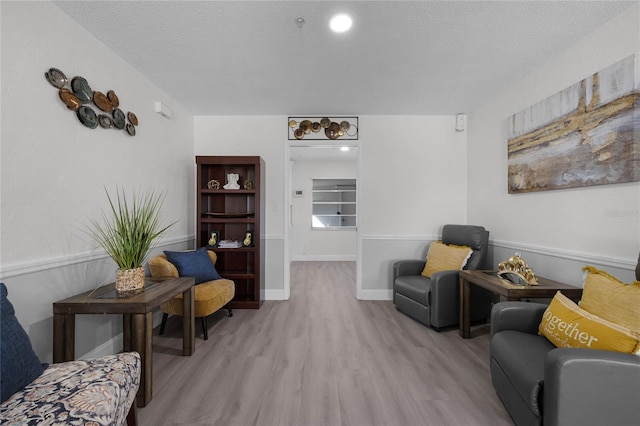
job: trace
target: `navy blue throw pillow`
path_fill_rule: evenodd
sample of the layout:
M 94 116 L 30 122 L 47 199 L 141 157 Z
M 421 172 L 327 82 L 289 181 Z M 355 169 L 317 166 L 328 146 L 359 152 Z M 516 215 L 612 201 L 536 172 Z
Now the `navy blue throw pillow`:
M 0 361 L 1 369 L 0 373 L 1 401 L 5 400 L 15 393 L 21 390 L 42 374 L 46 368 L 46 364 L 41 364 L 32 347 L 29 337 L 16 318 L 14 309 L 7 297 L 8 291 L 4 283 L 0 283 Z
M 163 251 L 167 258 L 177 269 L 180 277 L 193 277 L 196 285 L 204 282 L 223 278 L 218 273 L 205 248 L 202 247 L 194 251 L 175 252 L 169 251 Z

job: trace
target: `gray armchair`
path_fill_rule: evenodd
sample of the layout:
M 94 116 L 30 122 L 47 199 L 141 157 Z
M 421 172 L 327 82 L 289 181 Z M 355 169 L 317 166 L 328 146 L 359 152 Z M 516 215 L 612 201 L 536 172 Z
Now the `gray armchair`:
M 547 306 L 543 304 L 513 301 L 497 303 L 493 308 L 491 319 L 490 369 L 493 386 L 516 425 L 538 425 L 551 426 L 574 425 L 586 426 L 617 425 L 640 425 L 640 405 L 637 400 L 640 389 L 640 357 L 630 354 L 591 349 L 571 348 L 557 348 L 544 337 L 538 334 L 538 327 Z
M 421 275 L 426 260 L 402 260 L 394 263 L 393 268 L 393 301 L 399 311 L 438 331 L 445 327 L 459 324 L 459 271 L 443 271 L 434 273 L 430 279 Z M 489 232 L 483 226 L 465 225 L 444 225 L 442 232 L 442 243 L 467 246 L 472 248 L 473 252 L 464 269 L 481 269 L 486 268 Z M 471 317 L 472 321 L 486 320 L 490 317 L 492 296 L 490 292 L 472 285 L 472 298 Z

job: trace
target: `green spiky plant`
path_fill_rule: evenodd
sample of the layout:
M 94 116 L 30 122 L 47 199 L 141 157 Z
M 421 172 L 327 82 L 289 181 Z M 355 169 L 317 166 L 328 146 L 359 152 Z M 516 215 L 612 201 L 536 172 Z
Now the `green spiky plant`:
M 110 207 L 110 214 L 103 212 L 101 221 L 97 220 L 92 220 L 88 233 L 115 262 L 120 270 L 133 269 L 143 266 L 149 252 L 153 245 L 175 222 L 163 227 L 159 224 L 160 220 L 160 211 L 166 194 L 148 190 L 142 193 L 134 192 L 132 198 L 128 201 L 124 189 L 116 189 L 116 195 L 114 199 L 105 188 Z

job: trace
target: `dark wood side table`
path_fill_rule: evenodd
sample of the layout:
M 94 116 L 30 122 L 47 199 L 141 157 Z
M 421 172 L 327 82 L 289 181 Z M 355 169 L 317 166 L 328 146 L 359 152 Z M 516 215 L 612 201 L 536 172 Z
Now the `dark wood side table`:
M 499 277 L 496 271 L 462 270 L 459 275 L 460 296 L 459 323 L 459 333 L 461 337 L 466 339 L 471 337 L 470 328 L 470 284 L 476 285 L 500 295 L 500 301 L 512 301 L 519 300 L 523 298 L 553 298 L 557 291 L 561 291 L 566 296 L 571 299 L 578 300 L 582 294 L 582 288 L 572 286 L 545 278 L 537 277 L 539 285 L 535 286 L 527 285 L 519 285 L 513 284 Z
M 152 319 L 153 310 L 180 293 L 183 293 L 183 355 L 191 356 L 195 351 L 194 278 L 161 279 L 146 278 L 145 288 L 143 292 L 126 298 L 118 298 L 115 289 L 115 284 L 111 284 L 53 303 L 54 324 L 53 337 L 53 363 L 75 360 L 75 314 L 123 314 L 123 323 L 124 351 L 135 351 L 141 355 L 141 369 L 140 386 L 136 398 L 137 405 L 142 407 L 152 400 L 152 332 L 153 328 Z

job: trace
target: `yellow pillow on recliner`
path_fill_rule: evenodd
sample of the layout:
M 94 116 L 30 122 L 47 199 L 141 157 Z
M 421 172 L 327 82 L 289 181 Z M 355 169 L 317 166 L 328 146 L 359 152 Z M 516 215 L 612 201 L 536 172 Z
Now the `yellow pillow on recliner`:
M 428 252 L 425 266 L 422 272 L 423 276 L 430 278 L 433 273 L 448 270 L 460 270 L 465 266 L 473 251 L 469 246 L 446 245 L 440 241 L 436 241 L 431 244 Z
M 640 282 L 636 281 L 630 284 L 626 284 L 607 273 L 592 266 L 587 266 L 582 269 L 587 272 L 580 307 L 590 313 L 634 331 L 640 334 Z
M 557 347 L 572 347 L 596 349 L 634 354 L 640 352 L 640 336 L 633 331 L 603 319 L 584 310 L 558 291 L 543 315 L 539 328 L 539 333 L 544 336 Z

